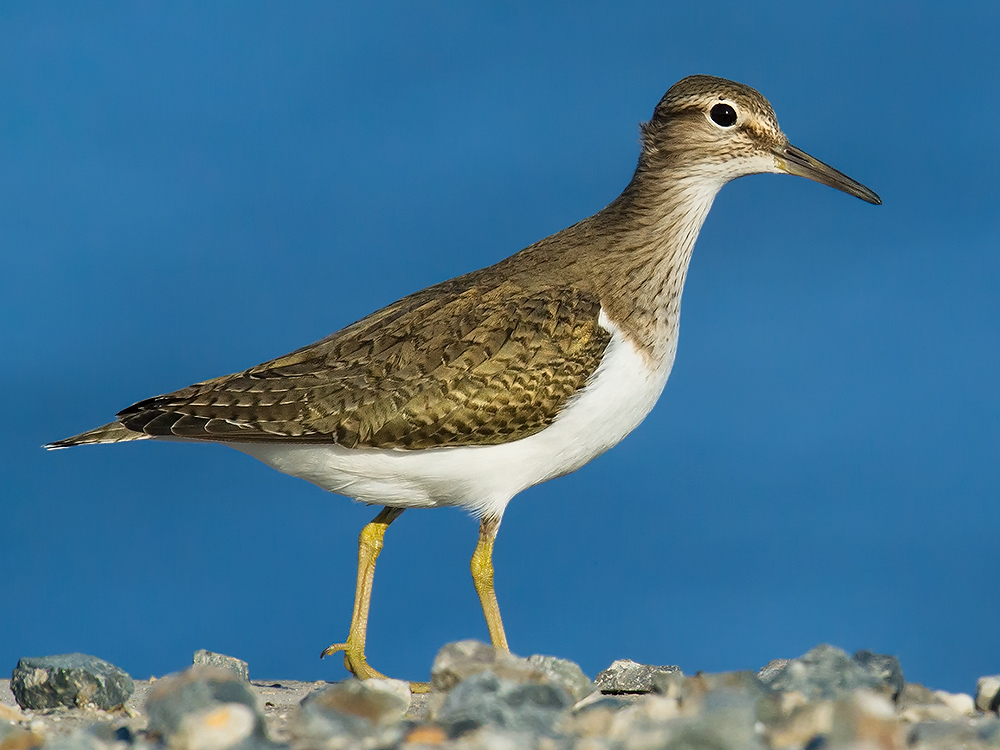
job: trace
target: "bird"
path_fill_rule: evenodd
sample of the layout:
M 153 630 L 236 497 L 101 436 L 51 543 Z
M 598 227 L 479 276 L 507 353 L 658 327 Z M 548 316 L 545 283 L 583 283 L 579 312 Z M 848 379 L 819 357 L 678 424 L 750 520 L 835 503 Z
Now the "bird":
M 493 264 L 413 293 L 316 342 L 244 371 L 212 379 L 132 404 L 106 425 L 48 444 L 47 448 L 153 439 L 222 443 L 328 491 L 382 508 L 359 535 L 356 593 L 347 639 L 323 649 L 323 657 L 342 652 L 346 669 L 361 680 L 385 676 L 369 665 L 365 650 L 374 571 L 388 527 L 408 508 L 459 506 L 479 517 L 479 536 L 469 565 L 493 647 L 506 652 L 509 648 L 494 587 L 493 550 L 501 520 L 511 499 L 527 488 L 573 472 L 617 444 L 643 421 L 662 393 L 676 356 L 682 291 L 696 240 L 719 189 L 730 180 L 756 173 L 784 173 L 808 178 L 876 205 L 882 202 L 875 192 L 789 143 L 768 100 L 752 87 L 718 77 L 693 74 L 670 87 L 640 128 L 640 153 L 634 174 L 617 198 L 600 211 Z M 413 690 L 427 690 L 427 683 L 412 683 Z

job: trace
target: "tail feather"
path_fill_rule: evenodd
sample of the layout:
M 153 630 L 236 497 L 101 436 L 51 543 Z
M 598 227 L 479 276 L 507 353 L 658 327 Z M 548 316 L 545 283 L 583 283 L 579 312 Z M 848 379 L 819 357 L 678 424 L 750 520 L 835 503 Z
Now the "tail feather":
M 79 445 L 109 443 L 148 439 L 149 435 L 131 430 L 126 427 L 121 423 L 116 421 L 71 437 L 53 442 L 43 446 L 47 449 L 60 449 Z

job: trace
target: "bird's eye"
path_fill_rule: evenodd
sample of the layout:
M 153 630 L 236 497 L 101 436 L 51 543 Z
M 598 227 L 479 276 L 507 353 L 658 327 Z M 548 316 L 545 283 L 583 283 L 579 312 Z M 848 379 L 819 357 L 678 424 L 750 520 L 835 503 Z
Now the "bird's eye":
M 737 120 L 737 114 L 735 110 L 731 105 L 724 103 L 717 103 L 710 111 L 710 116 L 713 122 L 722 127 L 728 128 L 735 124 Z

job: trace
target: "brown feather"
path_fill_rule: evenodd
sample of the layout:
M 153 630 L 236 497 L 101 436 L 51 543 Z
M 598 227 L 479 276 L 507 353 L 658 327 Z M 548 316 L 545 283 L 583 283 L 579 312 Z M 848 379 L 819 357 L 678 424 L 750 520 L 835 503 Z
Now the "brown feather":
M 546 427 L 598 366 L 610 336 L 598 323 L 600 303 L 593 293 L 535 283 L 522 286 L 486 269 L 411 295 L 314 344 L 248 370 L 198 384 L 137 403 L 117 416 L 129 430 L 151 436 L 226 441 L 334 442 L 343 446 L 416 449 L 449 445 L 491 445 L 529 436 Z

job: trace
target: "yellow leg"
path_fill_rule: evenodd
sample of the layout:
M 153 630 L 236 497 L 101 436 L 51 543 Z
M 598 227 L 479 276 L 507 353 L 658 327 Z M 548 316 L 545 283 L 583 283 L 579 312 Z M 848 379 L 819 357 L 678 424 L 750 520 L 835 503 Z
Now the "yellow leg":
M 500 519 L 495 517 L 484 517 L 481 521 L 479 539 L 470 564 L 473 579 L 482 607 L 487 624 L 492 644 L 495 649 L 509 651 L 494 587 L 494 575 L 492 561 L 493 546 L 500 523 Z
M 386 676 L 369 666 L 364 652 L 375 565 L 383 546 L 385 531 L 392 522 L 401 515 L 404 509 L 385 507 L 372 521 L 363 528 L 359 537 L 358 566 L 355 598 L 348 638 L 345 643 L 334 644 L 323 650 L 321 658 L 343 651 L 345 667 L 359 679 L 382 678 Z M 415 692 L 425 692 L 429 689 L 426 683 L 411 683 L 411 689 Z

